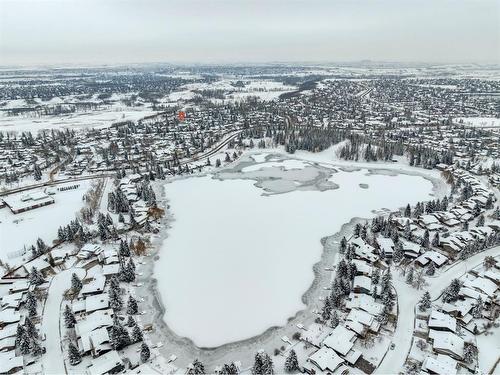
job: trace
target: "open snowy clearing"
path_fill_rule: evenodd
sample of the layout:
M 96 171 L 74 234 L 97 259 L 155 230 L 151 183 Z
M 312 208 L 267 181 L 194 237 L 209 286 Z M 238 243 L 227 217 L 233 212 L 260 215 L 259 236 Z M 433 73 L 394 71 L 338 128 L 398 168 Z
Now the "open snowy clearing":
M 36 245 L 37 238 L 42 238 L 47 245 L 51 244 L 53 240 L 57 238 L 57 231 L 59 226 L 68 224 L 75 216 L 83 206 L 82 196 L 86 193 L 90 186 L 90 181 L 78 182 L 80 188 L 64 191 L 58 191 L 54 196 L 55 203 L 47 206 L 17 214 L 13 214 L 8 207 L 0 208 L 0 259 L 12 265 L 22 262 L 22 257 L 16 256 L 22 251 L 24 246 L 27 248 L 32 245 Z M 71 187 L 75 183 L 66 185 Z M 28 252 L 26 256 L 32 256 Z
M 454 123 L 461 124 L 468 126 L 483 128 L 500 128 L 500 118 L 486 117 L 461 117 L 454 119 Z
M 314 279 L 312 266 L 320 260 L 322 252 L 321 238 L 337 232 L 342 224 L 354 217 L 373 217 L 373 210 L 383 208 L 396 209 L 410 203 L 428 199 L 432 189 L 432 183 L 422 177 L 405 175 L 390 176 L 379 174 L 369 174 L 366 169 L 350 172 L 338 171 L 329 179 L 340 187 L 324 191 L 310 190 L 263 196 L 263 190 L 253 185 L 256 181 L 237 179 L 217 181 L 209 176 L 179 180 L 164 186 L 175 219 L 159 254 L 160 258 L 155 265 L 155 275 L 166 312 L 164 318 L 172 330 L 181 336 L 189 337 L 198 347 L 214 347 L 259 335 L 270 327 L 285 324 L 288 318 L 305 307 L 301 298 Z M 360 188 L 359 183 L 368 184 L 368 189 Z M 391 186 L 391 195 L 387 194 L 387 187 Z
M 43 130 L 71 128 L 71 129 L 94 128 L 110 127 L 114 122 L 125 121 L 136 121 L 145 117 L 157 113 L 146 107 L 136 108 L 117 106 L 110 109 L 92 111 L 90 112 L 79 112 L 65 115 L 36 117 L 32 116 L 0 116 L 0 131 L 25 132 L 27 131 L 36 132 Z

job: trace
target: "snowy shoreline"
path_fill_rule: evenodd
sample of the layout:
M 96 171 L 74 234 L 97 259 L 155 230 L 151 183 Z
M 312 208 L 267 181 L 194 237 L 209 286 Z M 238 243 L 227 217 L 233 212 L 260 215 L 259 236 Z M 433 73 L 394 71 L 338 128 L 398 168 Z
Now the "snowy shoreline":
M 153 251 L 150 255 L 141 281 L 146 281 L 141 287 L 141 294 L 149 295 L 149 306 L 154 309 L 154 321 L 156 328 L 154 335 L 164 344 L 160 351 L 168 358 L 171 354 L 175 354 L 183 366 L 197 357 L 209 366 L 240 359 L 244 364 L 250 363 L 255 352 L 261 348 L 270 351 L 282 345 L 281 337 L 286 336 L 290 337 L 299 330 L 295 324 L 300 322 L 305 325 L 312 323 L 317 316 L 314 312 L 317 308 L 318 298 L 324 290 L 322 286 L 330 284 L 331 272 L 325 270 L 335 264 L 338 244 L 343 235 L 349 237 L 356 223 L 366 221 L 366 218 L 354 217 L 348 222 L 343 224 L 334 234 L 321 238 L 322 250 L 321 258 L 312 268 L 314 275 L 313 282 L 300 298 L 306 307 L 289 317 L 286 325 L 270 327 L 260 334 L 241 341 L 237 341 L 210 348 L 197 347 L 189 337 L 181 337 L 171 330 L 163 318 L 166 310 L 157 287 L 157 281 L 154 276 L 154 269 L 162 245 L 169 235 L 168 229 L 174 220 L 172 215 L 167 208 L 167 214 L 162 220 L 165 229 L 155 236 L 152 242 Z M 447 190 L 447 184 L 434 173 L 424 173 L 433 172 L 399 164 L 342 162 L 338 163 L 313 160 L 319 164 L 326 164 L 342 170 L 367 169 L 370 174 L 384 174 L 395 175 L 404 174 L 423 177 L 432 183 L 432 192 L 435 197 L 441 197 Z M 160 203 L 166 209 L 169 202 L 165 193 L 166 184 L 162 182 Z M 308 160 L 307 156 L 303 158 L 282 154 L 288 159 Z M 383 214 L 388 214 L 381 207 L 376 213 Z M 281 153 L 276 150 L 271 150 L 272 154 Z M 205 173 L 188 177 L 205 176 Z M 270 150 L 259 150 L 260 154 Z M 249 156 L 252 152 L 243 155 Z

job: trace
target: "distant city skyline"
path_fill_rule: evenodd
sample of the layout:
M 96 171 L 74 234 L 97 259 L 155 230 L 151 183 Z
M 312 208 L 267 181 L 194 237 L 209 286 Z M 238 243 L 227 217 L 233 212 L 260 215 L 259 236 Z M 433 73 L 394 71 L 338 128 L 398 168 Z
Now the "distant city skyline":
M 0 65 L 19 65 L 118 64 L 158 62 L 177 63 L 344 62 L 366 60 L 409 63 L 414 62 L 449 63 L 500 63 L 500 2 L 492 0 L 429 0 L 413 1 L 391 0 L 372 1 L 314 0 L 142 0 L 0 0 Z

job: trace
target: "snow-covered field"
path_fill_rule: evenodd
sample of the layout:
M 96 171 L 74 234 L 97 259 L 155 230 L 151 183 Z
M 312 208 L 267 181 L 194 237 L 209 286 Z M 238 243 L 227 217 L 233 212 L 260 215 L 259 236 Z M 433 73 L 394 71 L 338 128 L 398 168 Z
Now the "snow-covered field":
M 429 199 L 433 184 L 420 176 L 371 174 L 363 169 L 351 172 L 338 171 L 329 179 L 340 187 L 320 192 L 316 190 L 301 191 L 263 196 L 263 190 L 255 186 L 253 180 L 234 179 L 220 181 L 207 176 L 179 180 L 164 186 L 174 220 L 160 251 L 160 258 L 155 265 L 155 276 L 158 280 L 158 287 L 166 312 L 164 318 L 169 327 L 179 335 L 188 337 L 201 347 L 213 347 L 259 335 L 269 327 L 285 324 L 288 318 L 305 307 L 300 297 L 310 286 L 314 278 L 312 266 L 320 260 L 322 252 L 321 238 L 337 232 L 342 224 L 354 217 L 373 217 L 373 210 L 383 208 L 396 209 L 410 203 Z M 359 184 L 369 184 L 367 189 L 360 188 Z M 300 167 L 298 160 L 292 167 Z M 260 167 L 269 167 L 267 162 Z
M 70 128 L 74 129 L 106 127 L 111 126 L 114 122 L 125 121 L 136 121 L 150 115 L 156 113 L 149 108 L 143 107 L 138 108 L 124 107 L 114 107 L 110 109 L 87 112 L 79 112 L 65 115 L 36 117 L 32 116 L 0 116 L 0 131 L 8 131 L 17 132 L 30 131 L 35 132 L 47 129 L 53 129 Z
M 8 207 L 0 208 L 0 259 L 12 265 L 16 264 L 23 259 L 13 257 L 13 253 L 19 252 L 24 246 L 28 247 L 35 244 L 38 237 L 42 238 L 47 245 L 51 244 L 54 239 L 56 239 L 58 227 L 62 225 L 67 225 L 75 216 L 83 206 L 82 198 L 89 188 L 91 182 L 87 181 L 80 181 L 77 189 L 58 192 L 54 195 L 55 203 L 50 205 L 25 212 L 17 214 L 13 214 Z
M 500 128 L 500 118 L 486 117 L 461 117 L 454 119 L 455 124 L 456 123 L 461 124 L 468 126 L 478 127 L 483 128 Z

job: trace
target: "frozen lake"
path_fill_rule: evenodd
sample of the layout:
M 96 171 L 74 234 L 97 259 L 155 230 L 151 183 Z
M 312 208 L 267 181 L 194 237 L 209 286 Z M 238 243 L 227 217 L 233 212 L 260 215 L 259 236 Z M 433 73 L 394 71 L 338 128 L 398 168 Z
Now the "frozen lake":
M 433 187 L 431 182 L 419 176 L 370 174 L 366 169 L 352 172 L 338 171 L 327 178 L 339 188 L 322 191 L 311 189 L 264 196 L 261 188 L 254 186 L 256 181 L 248 179 L 218 180 L 210 176 L 189 178 L 164 185 L 174 219 L 160 250 L 155 269 L 159 292 L 166 310 L 164 320 L 176 334 L 190 338 L 198 347 L 215 347 L 231 342 L 247 339 L 260 334 L 270 327 L 283 325 L 298 311 L 305 307 L 301 298 L 314 281 L 313 265 L 320 260 L 322 252 L 321 238 L 338 232 L 342 225 L 354 217 L 374 217 L 372 210 L 384 208 L 395 209 L 417 201 L 428 200 Z M 283 172 L 291 168 L 301 169 L 304 165 L 286 160 L 281 167 Z M 269 163 L 263 163 L 262 168 L 276 168 L 280 164 L 273 162 L 271 167 Z M 246 170 L 254 171 L 259 168 L 253 167 Z

